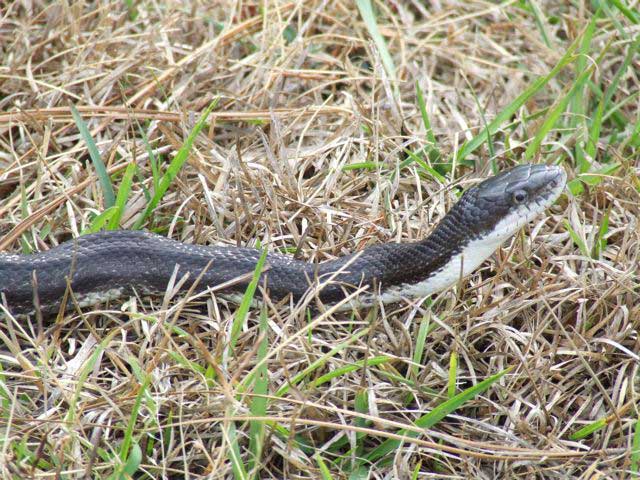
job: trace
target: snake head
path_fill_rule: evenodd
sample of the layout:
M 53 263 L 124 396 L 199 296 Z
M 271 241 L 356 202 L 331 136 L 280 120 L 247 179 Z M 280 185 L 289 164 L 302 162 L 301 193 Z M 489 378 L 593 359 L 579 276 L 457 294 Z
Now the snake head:
M 556 200 L 564 188 L 566 181 L 566 173 L 560 166 L 532 165 L 527 164 L 514 167 L 486 180 L 471 188 L 465 193 L 456 207 L 460 205 L 460 221 L 472 231 L 476 238 L 499 242 L 506 240 L 523 226 L 539 215 Z

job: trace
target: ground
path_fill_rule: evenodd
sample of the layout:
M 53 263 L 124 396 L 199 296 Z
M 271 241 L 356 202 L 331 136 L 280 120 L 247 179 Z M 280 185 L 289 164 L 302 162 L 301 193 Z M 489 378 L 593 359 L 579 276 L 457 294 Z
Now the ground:
M 20 0 L 0 8 L 0 250 L 25 253 L 45 249 L 85 232 L 107 228 L 145 228 L 188 243 L 260 246 L 319 262 L 378 243 L 422 239 L 455 201 L 460 191 L 496 171 L 524 162 L 562 165 L 570 178 L 567 190 L 550 210 L 507 243 L 474 274 L 433 298 L 347 314 L 267 303 L 264 308 L 244 308 L 212 296 L 200 309 L 180 296 L 128 299 L 68 313 L 51 324 L 0 316 L 0 477 L 5 478 L 631 478 L 638 473 L 640 434 L 638 399 L 640 209 L 639 28 L 638 0 L 584 1 L 379 1 L 61 2 Z

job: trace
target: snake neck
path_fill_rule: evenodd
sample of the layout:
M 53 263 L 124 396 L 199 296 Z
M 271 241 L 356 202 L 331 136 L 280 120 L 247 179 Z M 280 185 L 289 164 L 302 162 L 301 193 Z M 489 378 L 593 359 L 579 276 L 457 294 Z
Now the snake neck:
M 425 239 L 414 243 L 402 244 L 399 257 L 394 250 L 386 263 L 384 271 L 388 272 L 382 282 L 393 286 L 380 291 L 379 297 L 382 303 L 393 303 L 410 297 L 423 298 L 446 289 L 456 283 L 479 267 L 504 241 L 506 237 L 492 235 L 489 231 L 485 235 L 469 233 L 475 230 L 470 228 L 462 214 L 462 208 L 469 208 L 463 202 L 458 203 Z

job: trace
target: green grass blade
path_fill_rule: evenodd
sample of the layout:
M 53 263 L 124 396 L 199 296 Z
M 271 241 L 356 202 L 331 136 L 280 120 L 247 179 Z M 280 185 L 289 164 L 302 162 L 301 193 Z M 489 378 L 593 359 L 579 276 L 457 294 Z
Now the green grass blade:
M 421 320 L 416 339 L 412 361 L 413 361 L 413 365 L 410 366 L 409 371 L 414 379 L 416 378 L 419 368 L 418 366 L 422 364 L 422 358 L 424 353 L 427 336 L 433 329 L 430 320 L 430 309 L 428 312 Z
M 342 166 L 342 171 L 360 170 L 364 169 L 369 170 L 374 170 L 383 166 L 384 164 L 377 162 L 357 162 L 348 164 Z
M 462 161 L 484 143 L 489 140 L 489 135 L 494 135 L 502 125 L 506 122 L 532 97 L 537 93 L 566 66 L 574 61 L 573 53 L 577 48 L 579 39 L 576 39 L 569 47 L 563 56 L 550 72 L 546 75 L 537 79 L 535 82 L 501 111 L 488 125 L 482 132 L 470 140 L 464 143 L 457 153 L 458 162 Z
M 312 457 L 315 459 L 319 469 L 320 473 L 320 478 L 322 478 L 322 480 L 333 480 L 333 477 L 328 467 L 322 458 L 320 454 L 321 453 L 317 453 Z
M 624 25 L 621 22 L 616 13 L 610 6 L 611 2 L 607 1 L 601 1 L 599 0 L 598 3 L 600 9 L 604 12 L 611 22 L 611 23 L 615 28 L 617 30 L 620 37 L 625 40 L 628 40 L 628 35 Z
M 70 425 L 74 422 L 76 411 L 76 405 L 85 382 L 91 372 L 94 368 L 97 361 L 100 356 L 117 332 L 115 329 L 107 335 L 100 343 L 96 345 L 95 350 L 89 358 L 86 365 L 81 369 L 76 386 L 74 394 L 70 402 L 65 419 Z
M 267 399 L 269 375 L 266 362 L 262 362 L 256 373 L 253 389 L 253 396 L 251 400 L 250 410 L 250 414 L 255 417 L 262 417 L 266 416 L 267 406 Z M 249 432 L 249 451 L 251 455 L 248 462 L 248 471 L 253 473 L 253 478 L 259 478 L 257 468 L 261 459 L 264 450 L 265 434 L 265 425 L 263 421 L 250 421 Z M 259 333 L 262 338 L 258 347 L 257 356 L 258 361 L 264 360 L 268 352 L 268 318 L 264 307 L 260 311 Z
M 422 465 L 422 461 L 419 461 L 415 466 L 415 467 L 412 473 L 411 480 L 418 480 L 420 471 Z
M 149 381 L 147 378 L 139 390 L 132 410 L 129 419 L 120 450 L 120 457 L 122 461 L 126 461 L 129 456 L 129 448 L 134 443 L 133 436 L 135 425 L 137 420 L 141 405 Z
M 570 434 L 570 439 L 575 441 L 582 439 L 603 428 L 608 424 L 607 418 L 601 418 L 583 427 L 571 435 Z
M 507 373 L 512 370 L 512 366 L 502 371 L 489 377 L 481 382 L 465 390 L 439 405 L 430 412 L 414 422 L 417 427 L 426 429 L 431 427 L 448 415 L 489 388 L 494 383 Z M 365 457 L 368 462 L 374 462 L 399 448 L 401 441 L 394 439 L 388 439 L 374 449 Z M 414 431 L 400 430 L 398 434 L 414 438 L 420 435 Z
M 587 185 L 594 186 L 600 184 L 605 176 L 615 173 L 621 166 L 619 163 L 605 165 L 605 166 L 595 172 L 581 174 L 576 178 L 572 180 L 568 183 L 568 187 L 572 194 L 576 196 L 580 194 L 584 189 L 583 185 Z
M 585 148 L 586 153 L 593 161 L 597 154 L 597 147 L 604 120 L 611 115 L 617 106 L 610 107 L 611 100 L 618 89 L 620 81 L 631 65 L 634 57 L 637 54 L 640 47 L 640 34 L 637 34 L 633 42 L 627 47 L 627 52 L 624 59 L 604 93 L 602 94 L 595 114 L 592 118 L 588 142 Z M 584 173 L 590 170 L 578 161 L 579 169 L 579 173 Z
M 196 362 L 189 360 L 179 351 L 168 351 L 167 353 L 169 357 L 173 359 L 176 363 L 176 364 L 180 365 L 187 370 L 195 374 L 201 375 L 205 375 L 207 370 L 203 366 Z
M 569 233 L 570 237 L 575 245 L 577 246 L 582 254 L 583 255 L 590 258 L 589 250 L 586 245 L 584 241 L 571 226 L 569 222 L 565 218 L 564 223 L 565 227 Z
M 20 210 L 23 220 L 30 216 L 30 213 L 28 207 L 27 192 L 24 184 L 21 181 L 20 188 Z M 32 253 L 33 250 L 29 242 L 28 235 L 24 234 L 20 236 L 21 249 L 22 253 Z M 41 238 L 44 238 L 46 236 L 41 234 Z
M 630 21 L 635 25 L 640 24 L 640 15 L 635 11 L 631 9 L 621 0 L 610 0 L 611 3 Z
M 536 25 L 540 32 L 542 39 L 544 43 L 548 48 L 552 48 L 552 43 L 551 43 L 549 35 L 545 26 L 547 22 L 543 12 L 538 5 L 536 1 L 528 0 Z
M 570 100 L 571 104 L 570 110 L 572 114 L 568 116 L 567 122 L 569 129 L 576 131 L 585 122 L 585 118 L 589 116 L 585 113 L 588 107 L 589 97 L 586 93 L 584 88 L 577 88 Z M 587 61 L 590 57 L 591 42 L 595 31 L 596 19 L 600 17 L 601 9 L 598 9 L 593 15 L 591 20 L 584 31 L 580 45 L 579 54 L 574 65 L 575 76 L 577 77 L 587 69 Z M 576 163 L 583 168 L 588 168 L 590 164 L 585 158 L 585 152 L 581 143 L 577 142 L 575 149 Z
M 7 377 L 4 375 L 2 363 L 0 363 L 0 418 L 7 419 L 9 414 L 9 408 L 10 410 L 12 400 L 10 391 L 7 385 Z
M 103 199 L 105 208 L 109 208 L 113 206 L 115 202 L 115 193 L 109 176 L 105 166 L 101 158 L 97 147 L 86 124 L 75 106 L 71 105 L 71 110 L 73 118 L 80 133 L 86 145 L 97 175 L 98 179 L 103 191 Z
M 370 329 L 366 328 L 350 336 L 346 341 L 339 344 L 333 348 L 328 352 L 317 359 L 302 371 L 298 373 L 289 381 L 280 388 L 275 394 L 275 396 L 280 397 L 286 394 L 290 389 L 292 387 L 298 384 L 312 373 L 326 364 L 327 361 L 338 353 L 342 351 L 362 337 L 368 334 Z
M 459 408 L 463 405 L 488 389 L 494 383 L 512 370 L 514 367 L 508 367 L 502 371 L 493 375 L 456 395 L 435 408 L 427 414 L 419 418 L 415 423 L 419 428 L 430 428 L 446 416 Z
M 640 50 L 640 33 L 636 35 L 636 36 L 633 42 L 627 47 L 627 51 L 624 59 L 620 67 L 609 84 L 605 92 L 602 96 L 603 102 L 603 109 L 607 109 L 607 113 L 603 118 L 607 118 L 616 107 L 608 108 L 612 98 L 618 89 L 620 81 L 631 65 L 635 56 Z M 624 122 L 620 127 L 621 130 L 625 128 L 628 122 Z
M 603 96 L 598 104 L 595 114 L 592 119 L 591 127 L 589 131 L 589 135 L 587 143 L 585 147 L 585 152 L 588 157 L 589 168 L 583 170 L 579 173 L 583 173 L 589 170 L 593 161 L 595 161 L 597 153 L 597 147 L 600 136 L 605 105 L 605 96 Z M 587 162 L 578 162 L 578 165 L 584 164 Z
M 449 369 L 448 388 L 448 397 L 451 398 L 455 397 L 457 377 L 457 372 L 458 358 L 457 353 L 455 350 L 451 352 Z
M 585 82 L 592 73 L 594 69 L 593 65 L 580 74 L 567 93 L 556 103 L 555 107 L 550 110 L 545 120 L 528 146 L 523 157 L 528 160 L 532 159 L 538 152 L 543 140 L 556 124 L 561 116 L 564 112 L 570 100 L 577 91 L 582 88 Z
M 375 14 L 371 0 L 356 0 L 356 4 L 365 23 L 365 25 L 378 50 L 383 66 L 393 83 L 395 91 L 397 90 L 396 73 L 395 65 L 387 47 L 386 43 L 379 30 L 377 23 Z
M 227 453 L 232 466 L 233 475 L 236 480 L 246 480 L 249 478 L 240 453 L 240 449 L 238 441 L 237 428 L 236 430 L 235 422 L 230 421 L 225 430 L 224 438 L 228 445 Z
M 629 143 L 632 147 L 636 148 L 640 147 L 640 116 L 636 121 L 635 125 L 634 126 L 632 134 L 630 137 Z
M 640 416 L 635 422 L 631 453 L 631 462 L 630 469 L 633 473 L 634 478 L 640 476 L 639 472 L 640 458 Z
M 154 192 L 154 194 L 143 213 L 134 224 L 134 229 L 139 229 L 153 212 L 184 164 L 187 160 L 195 139 L 204 126 L 209 115 L 216 106 L 220 98 L 215 98 L 204 112 L 171 162 L 160 180 L 158 187 Z
M 405 377 L 399 374 L 393 373 L 383 370 L 379 370 L 376 372 L 378 376 L 379 375 L 412 388 L 418 390 L 425 395 L 433 398 L 441 396 L 440 392 L 434 389 L 430 388 L 415 381 L 409 380 Z M 409 392 L 407 395 L 411 395 Z
M 127 480 L 133 478 L 137 478 L 133 475 L 137 472 L 142 461 L 142 451 L 138 443 L 134 442 L 132 446 L 126 462 L 122 470 L 122 474 L 120 477 L 121 480 Z
M 132 181 L 137 168 L 137 165 L 133 162 L 128 164 L 119 187 L 114 207 L 115 211 L 108 223 L 107 230 L 114 230 L 118 228 L 126 205 L 127 200 L 131 191 Z
M 483 127 L 486 133 L 487 142 L 487 146 L 493 174 L 497 174 L 499 169 L 498 168 L 495 157 L 495 149 L 493 145 L 492 134 L 489 130 L 486 120 L 485 110 L 481 104 L 471 84 L 467 81 L 467 85 L 476 105 L 482 121 Z
M 406 159 L 401 162 L 398 167 L 398 170 L 401 170 L 411 164 L 416 163 L 423 169 L 427 172 L 435 179 L 441 183 L 446 185 L 447 181 L 445 176 L 440 173 L 435 169 L 428 164 L 421 158 L 413 152 L 407 149 L 402 150 L 410 157 Z
M 609 208 L 603 216 L 602 222 L 599 228 L 593 250 L 592 258 L 596 259 L 600 259 L 602 252 L 606 249 L 607 243 L 607 239 L 605 238 L 609 230 L 609 219 L 611 208 Z
M 426 134 L 428 144 L 426 147 L 428 152 L 427 156 L 431 162 L 435 162 L 439 160 L 441 156 L 440 152 L 437 146 L 436 139 L 432 129 L 423 93 L 417 80 L 415 84 L 417 100 Z
M 108 225 L 111 219 L 117 212 L 117 207 L 114 205 L 93 218 L 89 227 L 81 231 L 79 235 L 84 235 L 89 233 L 93 233 L 97 232 L 101 230 L 107 225 Z
M 161 178 L 159 167 L 159 163 L 158 159 L 154 153 L 153 149 L 143 128 L 140 127 L 139 130 L 140 133 L 147 152 L 152 173 L 152 180 L 154 191 L 158 190 Z
M 369 414 L 369 403 L 368 390 L 364 388 L 359 388 L 355 394 L 354 407 L 356 412 L 363 414 Z M 364 440 L 366 436 L 366 434 L 362 432 L 356 432 L 356 440 L 358 452 L 362 449 Z M 358 427 L 366 427 L 369 425 L 370 421 L 361 417 L 356 417 L 355 424 Z
M 378 356 L 364 360 L 358 361 L 332 371 L 320 377 L 309 384 L 309 389 L 315 388 L 333 379 L 362 368 L 366 365 L 368 367 L 372 367 L 391 361 L 392 358 L 384 356 Z
M 235 350 L 237 341 L 245 321 L 247 320 L 247 315 L 251 306 L 254 297 L 256 293 L 264 265 L 267 259 L 267 248 L 263 249 L 250 282 L 245 291 L 239 306 L 233 319 L 233 323 L 231 326 L 231 337 L 229 341 L 229 345 L 227 353 L 230 357 Z
M 368 480 L 371 478 L 369 474 L 369 471 L 366 467 L 362 466 L 356 466 L 354 469 L 349 472 L 348 480 Z
M 631 65 L 634 58 L 640 49 L 640 33 L 636 35 L 636 36 L 633 42 L 627 47 L 627 51 L 624 60 L 611 81 L 604 95 L 605 99 L 605 104 L 609 104 L 613 96 L 618 89 L 620 81 Z

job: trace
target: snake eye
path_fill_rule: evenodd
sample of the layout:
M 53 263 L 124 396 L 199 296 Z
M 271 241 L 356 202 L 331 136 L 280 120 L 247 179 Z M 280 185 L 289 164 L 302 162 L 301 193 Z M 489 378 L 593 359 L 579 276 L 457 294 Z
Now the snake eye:
M 513 193 L 512 198 L 515 204 L 521 204 L 523 203 L 527 200 L 528 196 L 527 192 L 524 190 L 518 190 Z

